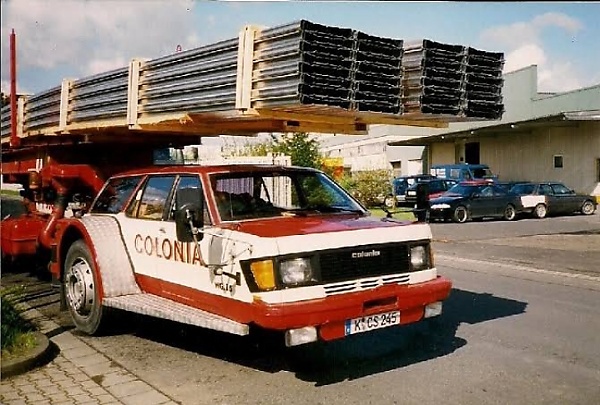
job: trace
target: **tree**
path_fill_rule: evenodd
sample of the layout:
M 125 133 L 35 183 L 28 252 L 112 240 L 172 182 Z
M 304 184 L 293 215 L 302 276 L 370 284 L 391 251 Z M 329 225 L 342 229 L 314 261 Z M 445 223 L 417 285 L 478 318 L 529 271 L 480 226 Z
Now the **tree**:
M 265 156 L 270 153 L 290 156 L 292 165 L 322 169 L 322 163 L 323 157 L 319 150 L 319 145 L 318 141 L 314 139 L 310 139 L 307 133 L 296 133 L 286 134 L 279 137 L 272 135 L 272 140 L 257 144 L 246 145 L 242 150 L 235 153 L 236 155 L 245 156 Z
M 285 155 L 290 156 L 292 165 L 322 169 L 322 160 L 323 158 L 319 150 L 319 145 L 318 141 L 314 139 L 310 139 L 307 133 L 299 132 L 295 133 L 289 134 L 275 140 L 273 144 L 273 152 Z

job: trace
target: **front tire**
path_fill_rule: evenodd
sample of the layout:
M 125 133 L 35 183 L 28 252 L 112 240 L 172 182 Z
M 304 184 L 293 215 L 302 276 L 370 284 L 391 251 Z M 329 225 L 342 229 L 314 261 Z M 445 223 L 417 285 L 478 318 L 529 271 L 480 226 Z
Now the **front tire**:
M 463 223 L 467 221 L 468 217 L 469 217 L 467 208 L 465 206 L 459 205 L 461 206 L 456 207 L 453 213 L 453 214 L 452 218 L 454 222 L 459 223 Z
M 92 256 L 88 247 L 81 239 L 72 244 L 67 253 L 64 266 L 63 283 L 66 304 L 73 322 L 78 330 L 86 334 L 91 335 L 98 334 L 103 324 L 103 310 L 99 288 L 99 276 Z
M 508 204 L 505 208 L 504 212 L 503 217 L 505 220 L 510 221 L 514 220 L 516 217 L 516 212 L 515 208 L 512 204 Z
M 581 208 L 581 213 L 585 215 L 592 215 L 595 211 L 595 207 L 592 201 L 588 200 L 586 200 L 583 204 Z
M 541 204 L 537 204 L 534 209 L 533 214 L 535 218 L 542 219 L 546 217 L 547 213 L 547 209 L 545 205 L 540 203 Z

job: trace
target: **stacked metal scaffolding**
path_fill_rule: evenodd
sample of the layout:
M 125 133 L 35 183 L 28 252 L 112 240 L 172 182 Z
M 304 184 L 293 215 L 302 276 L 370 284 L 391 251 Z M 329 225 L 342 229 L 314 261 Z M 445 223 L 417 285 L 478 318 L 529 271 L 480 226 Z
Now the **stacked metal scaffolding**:
M 483 119 L 499 119 L 504 111 L 501 92 L 503 82 L 502 73 L 504 62 L 504 54 L 482 51 L 458 45 L 445 44 L 429 40 L 422 40 L 405 46 L 402 64 L 404 69 L 403 86 L 403 104 L 405 113 L 440 114 Z
M 214 131 L 216 121 L 224 131 L 245 132 L 244 126 L 227 126 L 228 118 L 263 120 L 264 125 L 256 124 L 251 131 L 270 131 L 290 125 L 295 128 L 298 122 L 329 124 L 323 117 L 335 115 L 341 131 L 363 131 L 358 124 L 408 119 L 413 122 L 431 120 L 452 121 L 501 118 L 503 112 L 502 95 L 504 54 L 424 40 L 408 45 L 401 40 L 375 36 L 352 29 L 327 26 L 303 20 L 273 28 L 245 27 L 238 37 L 148 61 L 134 60 L 126 67 L 75 80 L 64 80 L 61 85 L 32 96 L 24 96 L 18 112 L 22 120 L 21 131 L 41 133 L 116 126 L 138 129 L 164 122 L 190 133 L 195 124 L 200 132 Z M 11 132 L 9 109 L 3 107 L 0 128 L 2 138 Z M 203 115 L 192 118 L 190 114 Z
M 258 33 L 254 43 L 253 78 L 251 101 L 253 107 L 258 108 L 295 104 L 316 104 L 341 107 L 345 109 L 351 109 L 353 55 L 354 49 L 354 30 L 332 27 L 316 24 L 303 20 L 288 25 L 264 30 Z
M 361 32 L 355 32 L 355 51 L 353 55 L 353 91 L 352 95 L 353 107 L 359 111 L 379 112 L 397 114 L 402 112 L 401 86 L 402 70 L 403 41 L 369 35 Z

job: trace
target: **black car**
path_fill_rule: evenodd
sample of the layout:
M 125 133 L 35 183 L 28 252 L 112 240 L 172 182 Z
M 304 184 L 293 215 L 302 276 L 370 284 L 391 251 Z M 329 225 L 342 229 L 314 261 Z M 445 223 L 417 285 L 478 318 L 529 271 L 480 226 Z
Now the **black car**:
M 458 183 L 458 181 L 451 179 L 434 178 L 430 179 L 422 180 L 408 187 L 405 194 L 405 204 L 411 207 L 415 205 L 417 201 L 417 188 L 418 184 L 423 184 L 427 186 L 426 188 L 429 201 L 430 200 L 439 197 L 447 191 L 452 187 Z
M 515 219 L 518 214 L 522 212 L 522 206 L 520 201 L 520 197 L 497 185 L 484 182 L 462 182 L 454 186 L 441 196 L 430 201 L 430 220 L 451 220 L 458 223 L 463 223 L 470 219 L 478 219 L 486 217 L 491 217 L 502 218 L 509 221 Z
M 577 193 L 563 184 L 558 182 L 527 182 L 514 185 L 511 189 L 511 192 L 520 196 L 524 211 L 537 218 L 543 218 L 549 215 L 567 215 L 579 212 L 585 215 L 590 215 L 594 213 L 597 207 L 594 197 L 589 195 Z
M 416 184 L 422 181 L 431 179 L 436 177 L 428 174 L 418 174 L 420 175 L 403 176 L 392 179 L 392 193 L 385 197 L 384 202 L 385 206 L 389 208 L 396 206 L 412 207 L 414 203 L 410 204 L 405 201 L 406 190 L 411 186 Z

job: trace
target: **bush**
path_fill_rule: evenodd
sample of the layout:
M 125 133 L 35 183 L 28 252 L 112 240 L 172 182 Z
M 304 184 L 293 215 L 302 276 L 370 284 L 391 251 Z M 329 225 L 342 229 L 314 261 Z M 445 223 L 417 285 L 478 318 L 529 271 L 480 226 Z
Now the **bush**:
M 1 348 L 3 352 L 6 350 L 10 351 L 11 348 L 19 344 L 21 336 L 25 335 L 36 330 L 35 325 L 22 317 L 22 311 L 18 308 L 17 301 L 23 294 L 22 288 L 8 288 L 0 292 L 0 309 L 2 322 L 0 326 L 1 332 Z
M 386 195 L 390 194 L 391 191 L 390 174 L 387 170 L 373 170 L 369 171 L 354 172 L 350 181 L 346 180 L 343 182 L 346 184 L 345 188 L 355 197 L 361 201 L 366 207 L 371 207 L 381 205 Z

